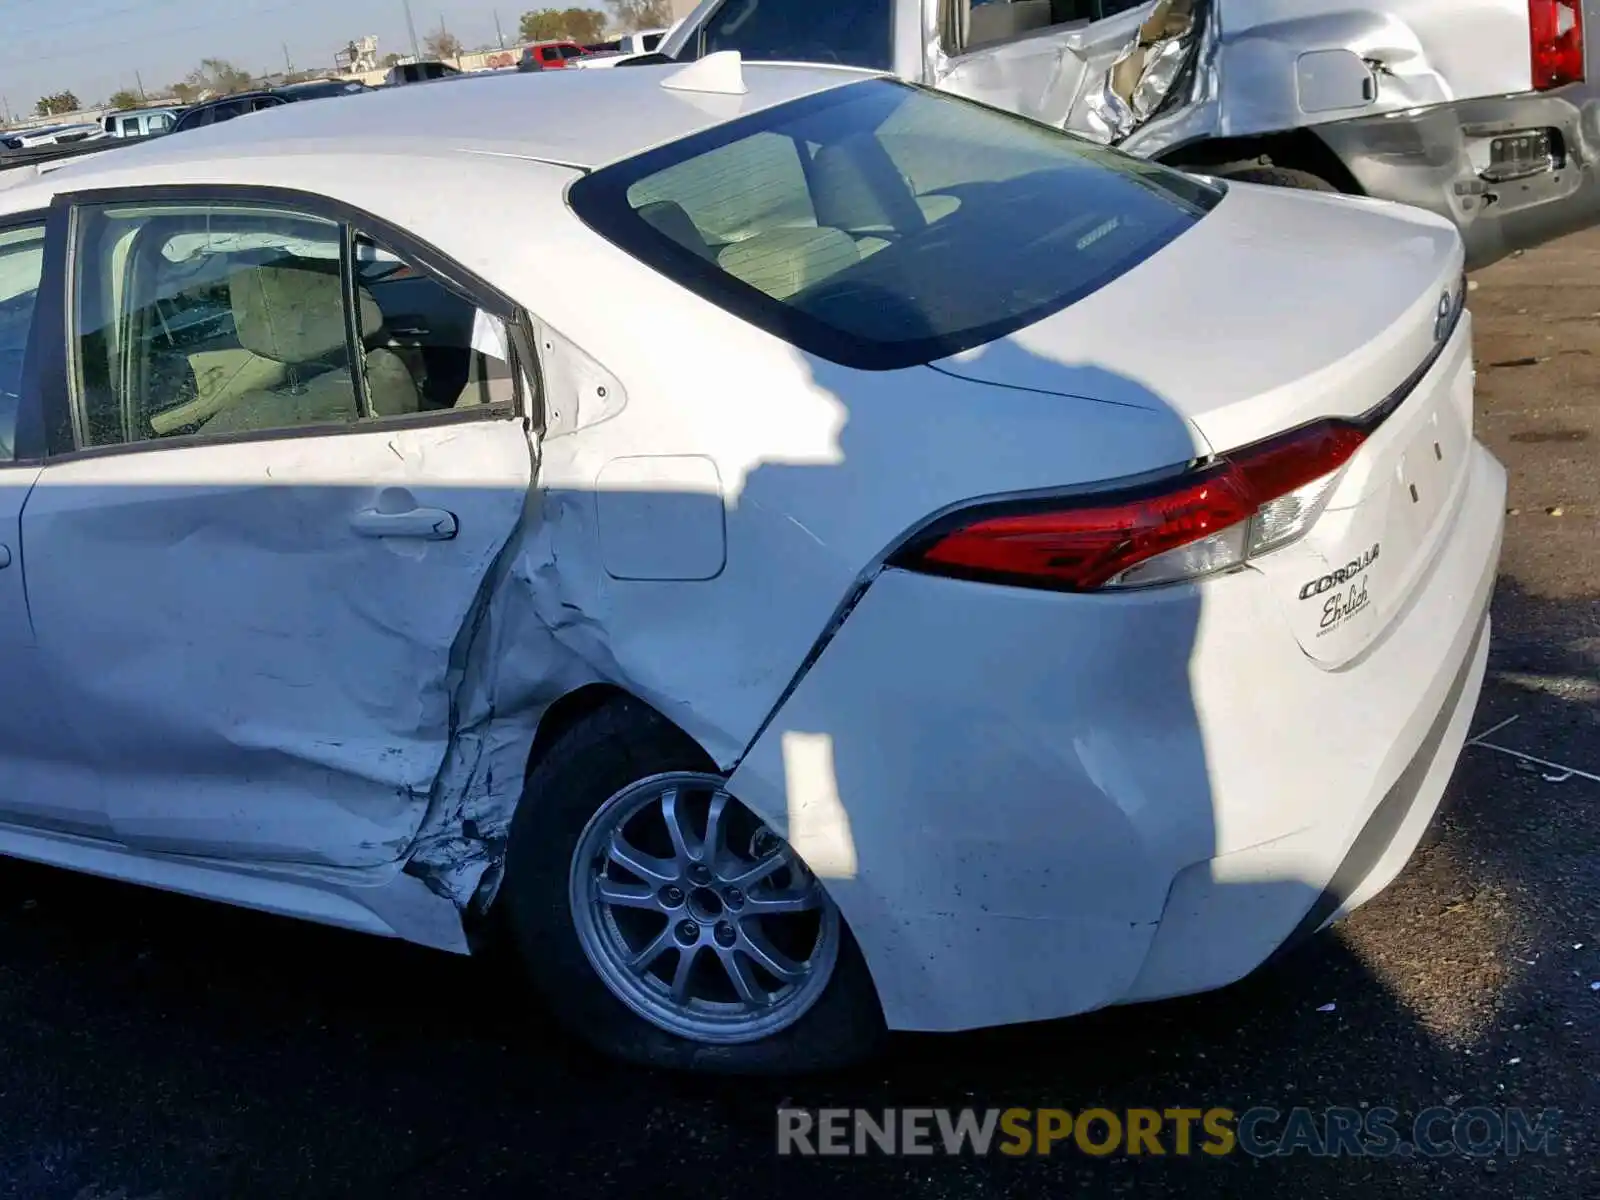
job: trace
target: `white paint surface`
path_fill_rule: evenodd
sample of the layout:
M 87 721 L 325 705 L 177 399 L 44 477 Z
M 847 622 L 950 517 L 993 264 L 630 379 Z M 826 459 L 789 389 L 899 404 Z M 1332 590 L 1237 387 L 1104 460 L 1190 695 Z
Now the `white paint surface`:
M 439 922 L 492 890 L 535 731 L 551 704 L 583 685 L 608 682 L 658 708 L 730 773 L 733 794 L 796 840 L 848 917 L 893 1026 L 937 1030 L 1062 1015 L 1136 995 L 1213 986 L 1305 911 L 1369 812 L 1414 755 L 1463 666 L 1498 551 L 1504 476 L 1463 428 L 1437 522 L 1417 527 L 1385 610 L 1341 669 L 1311 661 L 1279 604 L 1350 528 L 1203 583 L 1117 596 L 1071 596 L 883 571 L 883 559 L 911 529 L 976 499 L 1051 494 L 1168 470 L 1316 416 L 1363 411 L 1422 357 L 1421 314 L 1459 269 L 1459 243 L 1433 219 L 1383 206 L 1240 188 L 1195 230 L 1124 279 L 1065 312 L 936 369 L 860 372 L 797 351 L 637 264 L 580 224 L 563 200 L 574 170 L 509 155 L 601 162 L 785 100 L 861 79 L 854 72 L 745 66 L 746 96 L 666 93 L 655 69 L 486 80 L 296 106 L 68 166 L 0 195 L 0 208 L 21 212 L 74 188 L 252 183 L 324 193 L 406 227 L 525 305 L 537 334 L 547 434 L 536 446 L 519 420 L 170 448 L 53 462 L 41 474 L 0 470 L 0 541 L 20 524 L 30 607 L 17 603 L 17 563 L 0 573 L 0 682 L 39 712 L 0 715 L 0 820 L 33 829 L 0 835 L 2 851 L 442 945 Z M 1274 904 L 1204 903 L 1180 917 L 1184 935 L 1218 948 L 1201 966 L 1149 967 L 1176 880 L 1192 870 L 1218 886 L 1281 884 Z M 351 518 L 399 491 L 458 520 L 454 540 L 392 542 L 357 535 Z M 1341 504 L 1389 518 L 1378 478 L 1415 443 L 1375 443 L 1352 463 Z M 1421 394 L 1396 434 L 1464 399 L 1448 382 Z M 1271 843 L 1252 863 L 1208 864 Z M 533 96 L 551 119 L 528 121 Z

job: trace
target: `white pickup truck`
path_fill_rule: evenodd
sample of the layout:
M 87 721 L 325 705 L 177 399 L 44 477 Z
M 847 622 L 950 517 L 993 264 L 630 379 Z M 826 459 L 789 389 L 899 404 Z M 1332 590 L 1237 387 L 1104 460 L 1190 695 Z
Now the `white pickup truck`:
M 623 34 L 613 41 L 602 44 L 602 48 L 585 47 L 591 52 L 568 63 L 571 67 L 585 69 L 605 69 L 620 65 L 656 51 L 665 40 L 676 28 L 676 24 L 670 28 L 645 30 Z
M 873 68 L 1013 111 L 1138 155 L 1206 174 L 1399 200 L 1445 215 L 1462 229 L 1472 267 L 1600 221 L 1600 63 L 1593 67 L 1589 42 L 1600 36 L 1600 0 L 859 0 L 831 5 L 809 0 L 705 0 L 661 46 L 660 54 L 684 62 L 719 50 L 738 50 L 748 59 L 823 62 Z

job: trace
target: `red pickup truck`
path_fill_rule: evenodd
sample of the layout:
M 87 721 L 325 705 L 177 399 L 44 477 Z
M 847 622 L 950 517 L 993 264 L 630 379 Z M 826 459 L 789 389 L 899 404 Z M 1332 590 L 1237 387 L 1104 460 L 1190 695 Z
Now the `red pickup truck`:
M 577 43 L 570 41 L 553 41 L 533 44 L 525 47 L 518 63 L 518 71 L 533 71 L 565 68 L 570 60 L 586 56 L 586 51 Z

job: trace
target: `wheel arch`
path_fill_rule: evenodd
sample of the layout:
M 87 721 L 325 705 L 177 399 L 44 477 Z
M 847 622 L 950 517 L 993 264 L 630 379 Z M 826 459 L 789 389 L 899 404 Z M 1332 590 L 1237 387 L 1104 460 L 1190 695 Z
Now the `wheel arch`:
M 720 773 L 720 769 L 701 744 L 657 707 L 621 686 L 608 682 L 590 682 L 565 693 L 547 708 L 538 722 L 525 767 L 525 778 L 531 775 L 565 733 L 603 708 L 613 703 L 637 705 L 649 710 L 654 716 L 672 726 L 685 741 L 698 747 L 703 758 L 702 770 Z
M 1368 194 L 1340 157 L 1313 128 L 1299 128 L 1283 132 L 1232 138 L 1209 138 L 1175 147 L 1156 156 L 1157 161 L 1172 167 L 1215 174 L 1230 169 L 1260 164 L 1263 159 L 1270 165 L 1306 171 L 1325 179 L 1344 194 L 1362 196 Z

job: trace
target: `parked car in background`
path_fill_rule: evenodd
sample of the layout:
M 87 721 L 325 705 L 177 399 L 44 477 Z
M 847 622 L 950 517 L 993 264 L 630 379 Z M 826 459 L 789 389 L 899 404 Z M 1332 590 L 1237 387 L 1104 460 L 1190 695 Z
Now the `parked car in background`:
M 152 108 L 111 113 L 103 117 L 101 123 L 106 132 L 112 137 L 122 139 L 153 136 L 171 131 L 185 108 Z
M 656 52 L 666 37 L 676 28 L 676 24 L 668 29 L 651 30 L 622 35 L 619 39 L 583 48 L 588 52 L 583 58 L 572 61 L 571 66 L 589 69 L 613 67 Z
M 0 148 L 14 151 L 56 145 L 63 145 L 104 139 L 110 136 L 102 126 L 92 123 L 76 123 L 53 126 L 37 127 L 11 131 L 0 135 Z
M 179 133 L 224 122 L 246 114 L 301 101 L 346 96 L 371 92 L 375 90 L 358 81 L 346 80 L 324 80 L 235 94 L 194 106 L 183 113 L 170 132 Z
M 584 45 L 583 49 L 590 55 L 638 54 L 654 52 L 671 29 L 654 29 L 623 34 L 615 39 L 599 43 Z
M 837 1066 L 871 1052 L 887 1029 L 950 1031 L 1051 1018 L 1226 985 L 1379 893 L 1422 839 L 1461 752 L 1484 677 L 1506 475 L 1474 436 L 1472 337 L 1460 234 L 1440 216 L 1399 205 L 1194 177 L 935 89 L 852 68 L 749 65 L 723 53 L 693 64 L 571 75 L 531 112 L 523 80 L 384 90 L 358 104 L 297 107 L 46 172 L 0 194 L 0 853 L 463 952 L 505 930 L 553 1012 L 607 1052 L 654 1065 L 757 1072 Z
M 399 64 L 391 68 L 386 77 L 385 86 L 398 86 L 406 84 L 431 81 L 463 74 L 458 68 L 439 61 L 424 61 L 412 63 Z
M 552 41 L 525 46 L 517 66 L 518 70 L 524 72 L 566 68 L 571 64 L 586 57 L 586 52 L 582 46 L 573 41 Z
M 862 0 L 840 5 L 804 0 L 704 0 L 660 50 L 683 62 L 721 50 L 740 50 L 747 59 L 839 63 L 871 68 L 982 101 L 1182 169 L 1283 186 L 1368 195 L 1417 205 L 1449 218 L 1463 231 L 1472 267 L 1600 222 L 1600 71 L 1591 69 L 1589 41 L 1600 34 L 1600 0 L 985 0 Z

